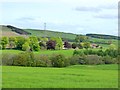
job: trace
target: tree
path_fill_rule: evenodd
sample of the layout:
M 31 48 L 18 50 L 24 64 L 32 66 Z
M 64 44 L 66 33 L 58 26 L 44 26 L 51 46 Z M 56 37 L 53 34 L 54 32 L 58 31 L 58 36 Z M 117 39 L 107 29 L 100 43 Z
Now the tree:
M 72 47 L 70 43 L 67 41 L 64 42 L 64 47 L 67 48 L 71 48 Z
M 73 42 L 72 47 L 74 50 L 77 46 L 77 44 L 75 43 L 74 44 Z
M 9 37 L 2 37 L 1 43 L 2 47 L 2 49 L 5 49 L 8 43 L 9 43 L 8 38 Z
M 12 48 L 10 49 L 15 48 L 16 43 L 17 41 L 15 37 L 9 37 L 9 47 Z
M 48 38 L 42 37 L 38 37 L 38 41 L 41 42 L 47 42 L 48 40 Z
M 89 47 L 90 49 L 90 42 L 84 42 L 83 46 L 84 44 L 84 48 L 88 49 Z
M 82 42 L 86 42 L 88 39 L 88 37 L 86 36 L 80 35 L 76 35 L 75 40 L 77 44 L 78 42 L 78 44 Z
M 62 49 L 63 47 L 63 43 L 61 38 L 59 37 L 53 37 L 49 39 L 52 40 L 56 42 L 55 50 L 56 49 Z
M 29 51 L 30 49 L 29 43 L 27 42 L 25 42 L 22 46 L 22 50 L 25 51 Z
M 110 44 L 109 49 L 111 50 L 115 50 L 116 49 L 116 45 L 112 44 Z
M 56 42 L 52 40 L 50 40 L 46 43 L 47 49 L 54 49 L 55 51 Z
M 39 42 L 39 45 L 41 49 L 46 49 L 46 43 L 44 42 Z
M 22 46 L 26 41 L 27 40 L 23 37 L 16 37 L 16 47 L 17 49 L 22 50 Z
M 35 51 L 39 51 L 40 50 L 39 41 L 38 43 L 38 38 L 34 36 L 30 37 L 29 36 L 30 42 L 30 49 Z
M 78 43 L 78 48 L 80 49 L 84 49 L 83 48 L 84 43 L 80 43 L 79 45 Z

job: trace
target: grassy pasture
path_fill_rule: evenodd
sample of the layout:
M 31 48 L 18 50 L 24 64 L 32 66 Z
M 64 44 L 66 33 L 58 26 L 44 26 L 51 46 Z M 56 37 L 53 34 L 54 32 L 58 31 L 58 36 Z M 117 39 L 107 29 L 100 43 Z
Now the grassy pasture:
M 74 39 L 76 35 L 76 34 L 69 33 L 59 32 L 55 31 L 43 30 L 29 29 L 23 29 L 26 31 L 32 33 L 32 36 L 45 37 L 49 37 L 47 36 L 52 37 L 58 37 L 58 36 L 62 38 L 66 38 L 74 40 Z
M 56 68 L 48 67 L 50 68 L 38 67 L 26 67 L 8 66 L 4 66 L 3 65 L 2 70 L 3 78 L 2 76 L 3 82 L 3 88 L 117 88 L 118 86 L 118 70 L 117 72 L 118 66 L 116 65 L 80 65 L 74 65 L 76 66 L 71 66 L 64 68 Z
M 71 49 L 67 50 L 41 50 L 37 52 L 34 52 L 34 54 L 47 55 L 61 54 L 62 54 L 66 56 L 72 56 L 73 54 L 74 49 Z M 2 51 L 2 54 L 10 54 L 8 53 L 13 54 L 17 54 L 24 51 L 19 50 L 1 50 L 0 50 L 1 51 Z M 86 50 L 84 49 L 78 49 L 81 51 Z M 101 50 L 99 49 L 91 49 L 94 50 Z M 103 50 L 105 50 L 104 48 Z
M 72 56 L 73 55 L 73 51 L 75 50 L 70 49 L 72 50 L 41 50 L 38 52 L 34 52 L 34 54 L 47 55 L 61 54 L 65 55 L 66 56 Z M 22 52 L 24 51 L 16 50 L 2 50 L 2 54 L 17 54 L 21 52 Z M 0 51 L 1 51 L 1 50 L 0 49 Z

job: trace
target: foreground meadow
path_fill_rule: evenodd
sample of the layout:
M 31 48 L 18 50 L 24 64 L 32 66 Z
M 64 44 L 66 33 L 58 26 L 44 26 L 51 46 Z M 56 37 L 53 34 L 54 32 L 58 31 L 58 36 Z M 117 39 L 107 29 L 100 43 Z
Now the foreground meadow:
M 76 65 L 63 68 L 58 68 L 46 67 L 48 68 L 40 67 L 27 67 L 9 66 L 3 66 L 2 69 L 3 88 L 117 88 L 118 86 L 118 66 L 114 64 L 115 65 L 111 64 L 113 65 Z

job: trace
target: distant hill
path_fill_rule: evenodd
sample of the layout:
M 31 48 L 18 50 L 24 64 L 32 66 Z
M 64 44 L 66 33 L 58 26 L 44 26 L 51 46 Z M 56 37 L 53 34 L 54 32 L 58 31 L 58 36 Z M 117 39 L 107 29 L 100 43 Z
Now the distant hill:
M 73 41 L 75 39 L 76 35 L 77 34 L 68 33 L 62 32 L 52 31 L 48 30 L 44 30 L 30 29 L 23 29 L 26 31 L 32 33 L 32 35 L 40 37 L 49 37 L 47 38 L 52 37 L 60 37 L 66 40 L 66 39 L 70 41 Z
M 75 38 L 77 34 L 69 33 L 54 31 L 46 30 L 32 29 L 22 29 L 9 25 L 4 26 L 6 25 L 0 25 L 1 28 L 0 29 L 2 32 L 2 34 L 0 35 L 5 36 L 24 36 L 24 37 L 28 36 L 32 36 L 45 37 L 49 37 L 47 38 L 52 37 L 60 37 L 64 40 L 74 41 Z M 117 38 L 119 37 L 110 35 L 96 34 L 87 34 L 85 35 L 92 38 L 105 39 L 119 39 Z
M 26 36 L 24 37 L 28 36 L 32 36 L 45 37 L 49 37 L 47 38 L 52 37 L 60 37 L 64 39 L 62 40 L 66 40 L 73 41 L 76 35 L 77 34 L 67 33 L 54 31 L 46 30 L 31 29 L 22 29 L 9 25 L 4 26 L 6 25 L 0 25 L 1 28 L 0 29 L 2 32 L 2 34 L 0 35 L 5 36 Z
M 106 39 L 114 39 L 118 40 L 119 39 L 120 41 L 120 37 L 111 35 L 99 34 L 87 34 L 85 35 L 93 38 Z
M 31 34 L 23 30 L 9 25 L 5 26 L 6 25 L 0 25 L 0 35 L 3 36 L 9 36 L 7 37 L 14 36 L 25 36 Z

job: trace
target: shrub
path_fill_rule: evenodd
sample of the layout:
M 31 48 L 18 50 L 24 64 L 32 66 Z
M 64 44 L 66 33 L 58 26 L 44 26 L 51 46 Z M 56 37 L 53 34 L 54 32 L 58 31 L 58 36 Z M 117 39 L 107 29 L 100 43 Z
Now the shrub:
M 92 65 L 103 64 L 102 57 L 97 55 L 89 55 L 85 57 L 85 64 Z
M 84 55 L 83 51 L 80 51 L 74 50 L 73 55 L 78 55 L 83 56 Z
M 47 55 L 39 55 L 41 56 L 36 55 L 35 58 L 35 62 L 34 62 L 36 67 L 46 67 L 51 66 L 51 61 Z
M 0 50 L 2 50 L 2 45 L 0 43 Z
M 89 55 L 89 50 L 87 49 L 83 51 L 85 55 Z
M 104 63 L 107 64 L 112 64 L 116 63 L 116 60 L 111 57 L 107 55 L 108 56 L 104 56 L 103 59 Z
M 55 55 L 51 57 L 52 65 L 54 67 L 65 67 L 69 65 L 70 64 L 69 59 L 67 59 L 64 55 L 58 54 L 59 55 Z
M 116 59 L 117 64 L 120 64 L 120 55 L 118 55 Z
M 13 65 L 13 57 L 17 55 L 16 54 L 12 54 L 8 53 L 6 54 L 2 54 L 2 65 L 11 65 L 9 66 Z
M 31 52 L 23 52 L 19 54 L 14 56 L 13 59 L 13 65 L 18 66 L 32 66 L 32 65 L 34 62 L 34 54 Z
M 75 55 L 71 57 L 70 60 L 70 65 L 83 64 L 85 64 L 84 56 Z
M 103 51 L 102 50 L 98 50 L 97 53 L 98 56 L 104 56 L 105 55 Z
M 105 54 L 110 56 L 114 58 L 116 58 L 119 53 L 119 51 L 114 49 L 106 49 Z
M 70 65 L 74 65 L 78 64 L 78 63 L 80 56 L 79 55 L 75 55 L 71 57 L 70 60 Z

